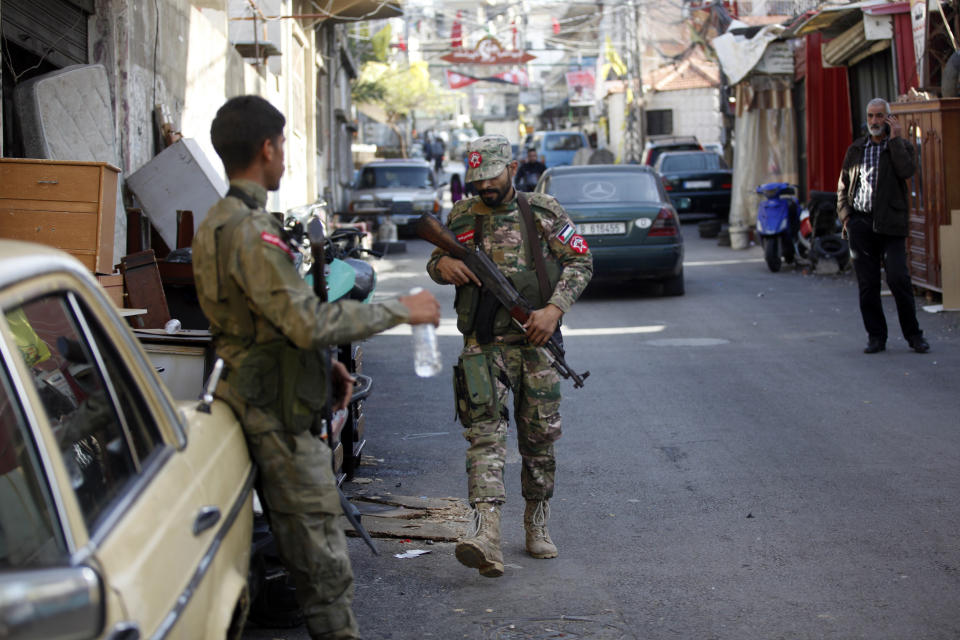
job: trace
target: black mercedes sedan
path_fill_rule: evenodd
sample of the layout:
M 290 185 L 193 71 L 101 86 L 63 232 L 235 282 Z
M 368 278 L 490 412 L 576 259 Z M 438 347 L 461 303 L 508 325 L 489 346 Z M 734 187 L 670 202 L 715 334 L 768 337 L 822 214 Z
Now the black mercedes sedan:
M 712 214 L 722 220 L 728 219 L 731 200 L 732 171 L 721 156 L 711 151 L 690 151 L 688 152 L 668 152 L 661 155 L 655 165 L 655 170 L 661 175 L 665 189 L 678 213 L 682 218 L 686 214 Z

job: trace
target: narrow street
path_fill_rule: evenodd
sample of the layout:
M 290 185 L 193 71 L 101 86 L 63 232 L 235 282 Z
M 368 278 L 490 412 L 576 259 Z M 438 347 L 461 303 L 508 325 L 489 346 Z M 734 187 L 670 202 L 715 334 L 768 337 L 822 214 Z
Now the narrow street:
M 561 552 L 558 560 L 536 561 L 524 554 L 519 455 L 511 432 L 503 531 L 506 575 L 487 580 L 456 562 L 452 543 L 377 539 L 380 557 L 373 557 L 358 538 L 350 541 L 356 577 L 355 609 L 365 638 L 589 639 L 960 638 L 960 399 L 960 340 L 957 314 L 918 313 L 933 350 L 924 356 L 912 352 L 899 334 L 891 297 L 883 298 L 891 328 L 887 352 L 866 356 L 853 275 L 806 275 L 788 266 L 778 275 L 768 272 L 758 248 L 735 252 L 698 237 L 696 225 L 685 225 L 687 293 L 680 298 L 660 298 L 652 288 L 607 286 L 591 289 L 564 319 L 568 361 L 576 370 L 592 372 L 583 390 L 564 382 L 564 436 L 558 443 L 558 474 L 550 530 Z M 453 288 L 436 286 L 423 271 L 430 247 L 419 240 L 407 240 L 408 252 L 379 261 L 379 297 L 424 285 L 441 299 L 445 315 L 439 340 L 447 371 L 432 380 L 414 377 L 408 326 L 365 342 L 365 371 L 375 378 L 375 391 L 367 406 L 367 465 L 345 491 L 434 498 L 466 496 L 462 436 L 454 415 L 450 370 L 461 345 L 452 314 Z M 304 630 L 248 629 L 246 638 L 307 638 Z M 412 549 L 429 550 L 427 555 L 399 560 L 393 555 Z

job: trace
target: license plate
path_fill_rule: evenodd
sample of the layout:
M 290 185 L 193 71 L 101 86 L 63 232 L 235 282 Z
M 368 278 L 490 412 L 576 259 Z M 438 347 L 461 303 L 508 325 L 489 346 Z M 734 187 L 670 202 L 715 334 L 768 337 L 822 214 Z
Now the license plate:
M 689 181 L 684 181 L 684 188 L 689 189 L 699 189 L 710 188 L 712 184 L 710 180 L 693 180 Z
M 578 225 L 578 229 L 582 235 L 607 235 L 624 234 L 626 230 L 625 222 L 617 222 L 615 223 L 586 223 Z

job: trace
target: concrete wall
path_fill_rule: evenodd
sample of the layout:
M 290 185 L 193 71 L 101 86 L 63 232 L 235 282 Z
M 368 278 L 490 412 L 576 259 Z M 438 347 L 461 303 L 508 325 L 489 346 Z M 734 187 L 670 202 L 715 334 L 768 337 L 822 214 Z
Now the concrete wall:
M 723 143 L 723 121 L 719 106 L 720 94 L 718 89 L 688 89 L 675 91 L 653 92 L 645 94 L 647 110 L 671 109 L 673 113 L 673 135 L 696 136 L 701 143 Z
M 176 130 L 197 141 L 215 167 L 221 168 L 209 138 L 210 125 L 218 108 L 231 96 L 254 93 L 267 99 L 287 116 L 286 172 L 280 191 L 271 195 L 268 205 L 271 210 L 283 210 L 315 200 L 318 190 L 315 99 L 315 41 L 313 29 L 304 30 L 296 20 L 281 20 L 271 24 L 271 36 L 279 39 L 283 54 L 261 69 L 242 58 L 232 44 L 227 0 L 160 0 L 157 4 L 135 0 L 96 0 L 96 15 L 90 20 L 90 60 L 106 65 L 110 79 L 123 171 L 127 176 L 151 160 L 158 151 L 152 115 L 156 103 L 164 106 Z M 274 0 L 280 14 L 292 13 L 292 0 Z M 117 222 L 117 241 L 126 237 L 126 220 L 121 214 Z

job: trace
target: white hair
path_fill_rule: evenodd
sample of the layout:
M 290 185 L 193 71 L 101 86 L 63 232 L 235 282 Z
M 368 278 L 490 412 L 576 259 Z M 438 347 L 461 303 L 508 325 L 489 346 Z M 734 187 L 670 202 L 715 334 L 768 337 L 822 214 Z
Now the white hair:
M 870 107 L 874 106 L 883 105 L 886 115 L 890 115 L 891 112 L 889 103 L 885 100 L 881 98 L 874 98 L 868 102 L 866 109 L 869 110 Z

